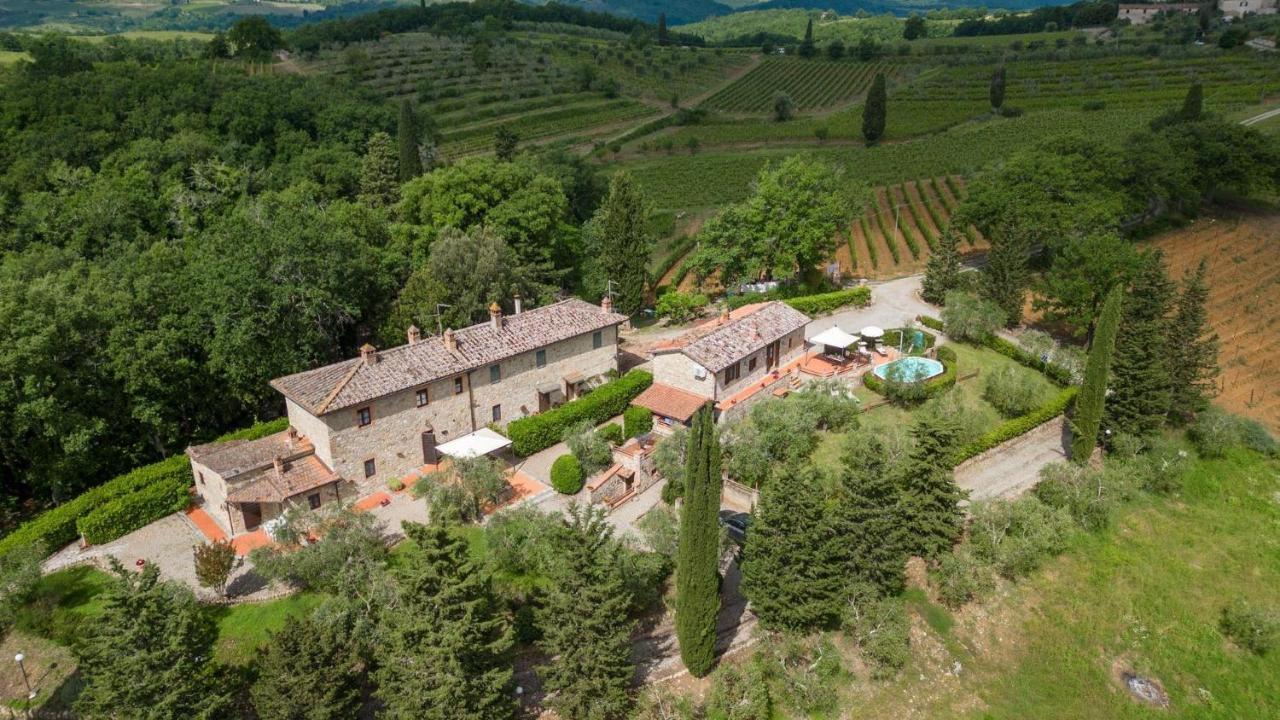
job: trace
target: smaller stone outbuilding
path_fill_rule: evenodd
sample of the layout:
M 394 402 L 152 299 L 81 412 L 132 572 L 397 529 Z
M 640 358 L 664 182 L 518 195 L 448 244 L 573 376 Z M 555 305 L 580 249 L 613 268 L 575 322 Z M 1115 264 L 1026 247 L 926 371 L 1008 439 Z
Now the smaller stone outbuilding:
M 651 433 L 630 440 L 613 450 L 614 464 L 588 483 L 586 487 L 592 502 L 603 504 L 612 509 L 653 486 L 659 478 L 651 455 L 657 440 Z

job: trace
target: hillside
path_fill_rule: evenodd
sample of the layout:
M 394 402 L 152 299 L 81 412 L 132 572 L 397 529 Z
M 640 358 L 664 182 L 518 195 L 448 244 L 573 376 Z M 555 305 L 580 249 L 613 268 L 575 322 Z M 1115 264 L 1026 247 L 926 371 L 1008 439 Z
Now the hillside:
M 733 12 L 733 7 L 710 0 L 558 0 L 562 3 L 587 10 L 608 13 L 624 17 L 633 17 L 656 23 L 660 14 L 665 14 L 669 24 L 694 22 L 711 16 L 726 15 Z M 536 1 L 530 4 L 544 4 Z
M 760 33 L 794 37 L 797 41 L 803 37 L 808 20 L 813 19 L 814 40 L 821 44 L 838 39 L 848 45 L 867 38 L 880 42 L 896 42 L 902 39 L 904 19 L 885 16 L 864 17 L 846 16 L 834 12 L 805 9 L 780 9 L 762 10 L 748 9 L 741 12 L 711 18 L 673 28 L 677 31 L 701 36 L 709 42 L 723 42 Z M 948 36 L 958 20 L 931 20 L 925 25 L 930 37 Z

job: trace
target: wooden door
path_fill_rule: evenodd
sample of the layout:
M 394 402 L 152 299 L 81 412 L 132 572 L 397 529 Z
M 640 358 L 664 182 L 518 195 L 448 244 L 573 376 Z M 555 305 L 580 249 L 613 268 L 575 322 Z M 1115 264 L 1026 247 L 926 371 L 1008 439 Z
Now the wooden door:
M 261 525 L 262 519 L 261 507 L 259 503 L 242 503 L 241 508 L 244 524 L 246 530 L 252 530 Z
M 438 463 L 438 454 L 436 450 L 436 441 L 434 431 L 424 431 L 421 437 L 422 442 L 423 460 L 423 464 L 434 465 Z
M 775 341 L 766 347 L 766 370 L 772 370 L 777 364 L 779 359 L 780 341 Z

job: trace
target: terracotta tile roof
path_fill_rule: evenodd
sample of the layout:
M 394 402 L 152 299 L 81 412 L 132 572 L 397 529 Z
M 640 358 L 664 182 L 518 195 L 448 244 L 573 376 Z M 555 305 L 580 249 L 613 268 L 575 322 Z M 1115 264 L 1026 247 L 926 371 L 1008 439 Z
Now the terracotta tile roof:
M 654 383 L 631 402 L 634 405 L 648 409 L 657 414 L 684 422 L 688 421 L 696 411 L 710 400 L 710 398 L 660 383 Z
M 738 309 L 752 308 L 750 312 L 705 324 L 678 339 L 678 344 L 666 350 L 678 350 L 712 372 L 719 372 L 748 355 L 808 324 L 809 317 L 781 301 L 774 301 Z
M 228 480 L 250 471 L 271 465 L 276 458 L 291 458 L 312 453 L 314 448 L 309 440 L 300 435 L 290 436 L 290 429 L 258 439 L 252 440 L 234 440 L 187 447 L 186 453 L 190 458 L 204 465 Z
M 285 463 L 279 472 L 273 465 L 260 469 L 242 481 L 238 481 L 228 493 L 227 500 L 234 503 L 253 502 L 281 502 L 296 495 L 339 481 L 340 477 L 326 467 L 312 454 Z
M 343 409 L 436 380 L 464 372 L 580 335 L 620 324 L 628 318 L 575 298 L 504 317 L 501 329 L 495 329 L 487 322 L 454 331 L 455 348 L 449 350 L 443 337 L 429 337 L 417 342 L 374 353 L 369 362 L 356 358 L 272 380 L 271 386 L 315 415 Z

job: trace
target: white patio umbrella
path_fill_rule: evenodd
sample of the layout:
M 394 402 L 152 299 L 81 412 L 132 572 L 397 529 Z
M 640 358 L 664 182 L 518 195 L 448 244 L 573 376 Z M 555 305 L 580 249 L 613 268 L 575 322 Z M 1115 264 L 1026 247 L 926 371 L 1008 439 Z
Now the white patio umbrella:
M 884 336 L 884 330 L 877 326 L 867 326 L 860 331 L 860 335 L 865 338 L 871 339 L 880 338 Z

